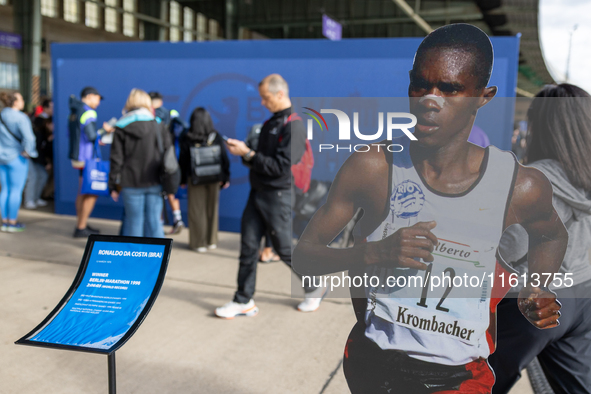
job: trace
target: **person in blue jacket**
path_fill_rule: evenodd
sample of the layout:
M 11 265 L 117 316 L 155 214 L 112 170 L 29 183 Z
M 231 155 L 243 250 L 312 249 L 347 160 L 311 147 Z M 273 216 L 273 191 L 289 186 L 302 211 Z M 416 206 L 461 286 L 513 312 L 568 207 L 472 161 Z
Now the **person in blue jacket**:
M 97 119 L 96 109 L 100 104 L 102 97 L 96 89 L 92 87 L 85 87 L 80 94 L 81 99 L 79 101 L 73 94 L 70 98 L 70 115 L 69 122 L 70 144 L 69 156 L 73 168 L 79 170 L 79 183 L 81 187 L 83 171 L 86 161 L 94 159 L 94 145 L 96 140 L 103 131 L 108 132 L 114 131 L 114 128 L 103 122 L 103 129 L 99 130 L 96 125 Z M 97 234 L 99 231 L 88 226 L 87 222 L 94 208 L 97 199 L 97 195 L 82 194 L 78 193 L 76 200 L 77 223 L 73 235 L 76 238 L 87 237 L 92 234 Z
M 29 117 L 23 113 L 24 103 L 22 95 L 18 93 L 1 93 L 0 98 L 5 107 L 0 114 L 0 212 L 2 217 L 1 232 L 23 232 L 26 226 L 16 221 L 22 200 L 22 194 L 27 177 L 28 167 L 28 158 L 37 158 L 36 141 Z

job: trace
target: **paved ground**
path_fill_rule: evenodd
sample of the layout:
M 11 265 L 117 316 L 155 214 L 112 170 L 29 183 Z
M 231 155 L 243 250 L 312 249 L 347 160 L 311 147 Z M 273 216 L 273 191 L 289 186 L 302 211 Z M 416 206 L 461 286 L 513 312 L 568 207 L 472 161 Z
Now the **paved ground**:
M 136 334 L 117 354 L 117 384 L 120 393 L 241 393 L 319 393 L 332 394 L 348 392 L 340 364 L 344 343 L 355 320 L 349 300 L 326 300 L 317 313 L 303 314 L 294 309 L 300 299 L 291 298 L 290 273 L 282 263 L 261 265 L 259 269 L 256 300 L 261 312 L 254 318 L 241 318 L 228 321 L 214 318 L 212 310 L 231 299 L 235 284 L 239 238 L 237 234 L 220 233 L 219 249 L 203 255 L 188 250 L 188 235 L 186 231 L 174 237 L 174 245 L 167 275 L 161 293 L 150 314 Z M 27 226 L 27 231 L 20 234 L 0 233 L 0 376 L 0 393 L 77 393 L 107 393 L 107 364 L 105 356 L 13 345 L 15 341 L 35 327 L 58 302 L 71 284 L 82 256 L 86 240 L 72 239 L 75 218 L 34 211 L 22 211 L 21 219 Z M 91 220 L 91 224 L 107 234 L 117 234 L 119 223 L 103 220 Z M 525 378 L 510 394 L 532 394 L 531 389 Z

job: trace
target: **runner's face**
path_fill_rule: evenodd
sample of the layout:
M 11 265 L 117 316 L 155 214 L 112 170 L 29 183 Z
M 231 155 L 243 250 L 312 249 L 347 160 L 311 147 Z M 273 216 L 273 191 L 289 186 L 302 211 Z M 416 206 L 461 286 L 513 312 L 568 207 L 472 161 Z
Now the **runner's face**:
M 414 134 L 418 139 L 419 144 L 430 146 L 442 146 L 448 144 L 459 133 L 465 134 L 465 141 L 468 138 L 477 109 L 484 104 L 482 99 L 485 89 L 477 87 L 478 77 L 474 75 L 473 58 L 471 53 L 455 49 L 430 49 L 415 61 L 413 69 L 410 73 L 409 97 L 410 105 L 410 112 L 417 117 L 417 123 Z

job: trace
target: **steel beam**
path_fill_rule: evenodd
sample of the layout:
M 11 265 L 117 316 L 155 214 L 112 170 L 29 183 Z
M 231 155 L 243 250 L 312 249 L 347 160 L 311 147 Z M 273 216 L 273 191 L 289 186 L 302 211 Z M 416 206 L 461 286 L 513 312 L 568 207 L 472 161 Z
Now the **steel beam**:
M 409 4 L 404 0 L 391 0 L 396 4 L 424 31 L 428 34 L 434 30 L 422 17 L 417 14 Z
M 310 20 L 290 21 L 269 23 L 261 22 L 241 22 L 241 26 L 246 28 L 253 29 L 276 28 L 281 28 L 286 25 L 290 27 L 322 26 L 321 20 L 319 19 Z M 346 26 L 376 24 L 388 24 L 407 23 L 415 21 L 410 17 L 391 17 L 389 18 L 367 18 L 345 19 L 340 19 L 339 22 Z M 442 14 L 438 15 L 430 15 L 422 17 L 425 21 L 432 22 L 441 22 L 448 18 L 466 21 L 475 21 L 482 20 L 483 14 L 479 12 L 468 14 L 452 14 L 446 15 Z

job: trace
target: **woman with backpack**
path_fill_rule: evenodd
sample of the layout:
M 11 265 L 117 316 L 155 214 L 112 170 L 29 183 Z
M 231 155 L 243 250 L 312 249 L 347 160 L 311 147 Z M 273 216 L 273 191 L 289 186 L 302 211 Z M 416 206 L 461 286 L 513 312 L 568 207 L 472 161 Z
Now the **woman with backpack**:
M 190 238 L 189 247 L 199 253 L 203 253 L 210 249 L 215 249 L 217 245 L 219 196 L 220 188 L 228 188 L 230 179 L 229 162 L 223 138 L 214 128 L 210 114 L 203 107 L 198 107 L 193 112 L 190 119 L 190 129 L 180 137 L 180 157 L 179 161 L 182 177 L 181 184 L 188 185 L 188 205 Z
M 128 97 L 124 110 L 125 114 L 116 124 L 111 148 L 110 163 L 109 186 L 113 200 L 118 201 L 121 194 L 124 206 L 124 217 L 121 235 L 127 236 L 164 237 L 161 215 L 163 207 L 161 176 L 161 172 L 163 165 L 163 154 L 171 145 L 169 133 L 157 123 L 152 112 L 150 96 L 144 91 L 139 89 L 133 89 Z
M 16 222 L 22 199 L 22 194 L 27 177 L 28 169 L 28 158 L 35 158 L 38 154 L 36 148 L 36 139 L 32 129 L 31 122 L 28 116 L 22 112 L 24 105 L 22 94 L 18 93 L 1 93 L 0 99 L 5 106 L 0 113 L 0 212 L 2 217 L 1 232 L 22 232 L 25 228 L 23 224 Z

